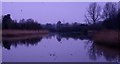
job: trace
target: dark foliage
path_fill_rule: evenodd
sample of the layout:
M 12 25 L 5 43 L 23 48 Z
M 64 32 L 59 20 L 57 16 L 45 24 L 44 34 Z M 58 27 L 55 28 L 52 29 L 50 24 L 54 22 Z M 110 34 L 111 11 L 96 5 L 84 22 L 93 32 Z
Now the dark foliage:
M 120 23 L 120 13 L 117 13 L 119 14 L 111 18 L 105 19 L 103 22 L 103 26 L 108 29 L 120 29 L 119 27 Z
M 117 4 L 119 7 L 119 3 L 115 3 L 109 2 L 105 4 L 103 11 L 104 11 L 103 14 L 103 20 L 104 18 L 103 24 L 104 28 L 111 29 L 119 29 L 120 21 L 120 11 L 118 7 L 117 8 Z
M 8 15 L 3 16 L 2 23 L 2 29 L 15 29 L 28 30 L 35 30 L 42 29 L 42 28 L 41 24 L 40 24 L 36 22 L 32 19 L 23 20 L 25 19 L 23 19 L 18 22 L 16 20 L 12 20 L 10 14 L 6 14 Z
M 2 45 L 3 43 L 3 47 L 9 50 L 10 50 L 11 46 L 17 47 L 18 44 L 19 46 L 19 44 L 28 46 L 31 45 L 35 45 L 39 43 L 42 39 L 42 37 L 38 37 L 40 38 L 34 38 L 28 39 L 16 40 L 3 40 Z

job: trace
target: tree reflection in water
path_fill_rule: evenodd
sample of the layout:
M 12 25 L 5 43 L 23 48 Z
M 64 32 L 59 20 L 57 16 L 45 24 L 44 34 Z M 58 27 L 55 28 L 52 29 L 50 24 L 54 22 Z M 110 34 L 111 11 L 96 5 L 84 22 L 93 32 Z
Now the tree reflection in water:
M 28 39 L 16 40 L 3 40 L 2 43 L 3 47 L 9 50 L 10 50 L 11 45 L 12 46 L 17 47 L 17 45 L 27 45 L 25 46 L 33 45 L 37 45 L 39 41 L 40 42 L 42 39 L 42 37 L 37 38 Z
M 93 60 L 97 60 L 96 59 L 102 56 L 108 61 L 113 61 L 120 62 L 120 48 L 117 48 L 106 46 L 101 45 L 93 43 L 89 49 L 88 52 L 90 57 L 89 58 Z

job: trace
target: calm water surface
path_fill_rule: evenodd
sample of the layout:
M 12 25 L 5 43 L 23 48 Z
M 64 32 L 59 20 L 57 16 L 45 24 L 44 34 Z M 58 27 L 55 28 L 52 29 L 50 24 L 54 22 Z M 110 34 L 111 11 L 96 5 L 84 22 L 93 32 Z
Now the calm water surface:
M 3 43 L 2 53 L 3 58 L 3 62 L 101 62 L 116 61 L 120 61 L 120 53 L 118 49 L 112 49 L 107 47 L 107 48 L 105 47 L 93 44 L 93 42 L 88 39 L 86 38 L 88 37 L 81 36 L 83 37 L 74 36 L 70 36 L 57 34 L 53 35 L 55 34 L 50 35 L 52 34 L 48 35 L 47 35 L 35 38 L 30 39 L 14 40 L 4 40 Z

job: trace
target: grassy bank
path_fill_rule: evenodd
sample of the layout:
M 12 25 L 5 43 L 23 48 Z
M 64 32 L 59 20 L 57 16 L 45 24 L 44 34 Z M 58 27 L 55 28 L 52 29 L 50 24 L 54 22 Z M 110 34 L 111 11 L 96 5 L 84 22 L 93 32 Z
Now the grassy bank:
M 26 35 L 13 37 L 2 37 L 2 40 L 9 41 L 14 41 L 21 40 L 30 39 L 34 38 L 32 39 L 37 38 L 41 38 L 47 35 L 48 34 L 36 34 L 34 35 Z
M 98 30 L 100 31 L 96 31 L 93 36 L 93 39 L 95 43 L 103 44 L 114 45 L 120 44 L 120 31 L 116 30 Z
M 49 32 L 50 31 L 44 30 L 2 30 L 2 35 L 5 36 L 17 36 L 28 35 L 41 34 L 45 34 Z

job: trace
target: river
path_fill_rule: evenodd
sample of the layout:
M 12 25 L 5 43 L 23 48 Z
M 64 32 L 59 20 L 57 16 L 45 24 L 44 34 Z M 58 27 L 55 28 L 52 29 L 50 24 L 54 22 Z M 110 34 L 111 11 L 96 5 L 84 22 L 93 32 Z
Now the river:
M 73 34 L 58 34 L 51 33 L 53 34 L 49 34 L 42 36 L 38 37 L 29 39 L 14 39 L 18 37 L 16 37 L 10 40 L 3 40 L 2 55 L 2 61 L 5 62 L 119 62 L 120 60 L 120 53 L 119 49 L 116 49 L 103 46 L 95 44 L 93 42 L 89 37 L 85 36 L 80 36 Z

